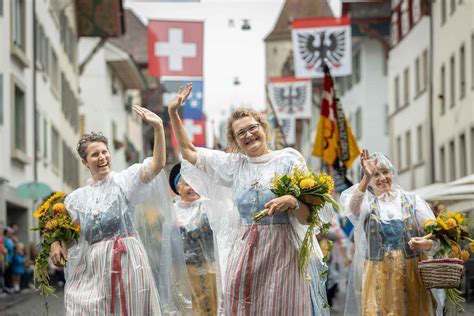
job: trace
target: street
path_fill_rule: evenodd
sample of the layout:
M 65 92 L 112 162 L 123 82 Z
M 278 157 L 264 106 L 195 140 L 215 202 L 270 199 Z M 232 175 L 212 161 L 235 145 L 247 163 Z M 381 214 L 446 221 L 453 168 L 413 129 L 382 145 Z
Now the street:
M 43 304 L 43 299 L 33 291 L 27 293 L 15 294 L 0 298 L 0 314 L 3 316 L 31 316 L 46 315 Z M 57 291 L 57 297 L 52 296 L 48 298 L 49 316 L 60 316 L 65 315 L 65 310 L 63 304 L 63 292 L 62 289 Z M 335 300 L 335 305 L 331 312 L 331 316 L 342 316 L 344 312 L 344 297 L 339 293 Z M 464 305 L 465 311 L 464 315 L 474 315 L 474 301 Z

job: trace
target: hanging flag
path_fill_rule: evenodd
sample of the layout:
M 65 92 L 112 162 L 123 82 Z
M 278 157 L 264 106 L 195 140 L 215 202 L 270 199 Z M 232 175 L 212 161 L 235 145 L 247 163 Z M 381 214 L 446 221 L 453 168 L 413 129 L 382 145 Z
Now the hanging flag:
M 203 22 L 166 21 L 150 20 L 148 26 L 148 70 L 150 75 L 158 77 L 167 76 L 181 76 L 202 77 L 203 73 Z
M 299 78 L 324 78 L 323 64 L 326 63 L 334 76 L 346 76 L 351 74 L 352 70 L 351 33 L 350 20 L 348 16 L 338 18 L 319 18 L 297 19 L 292 22 L 292 34 L 295 75 Z
M 184 88 L 187 83 L 190 83 L 194 86 L 191 93 L 181 108 L 181 117 L 188 119 L 199 120 L 197 121 L 203 120 L 203 80 L 188 80 L 184 79 L 182 80 L 164 80 L 161 82 L 163 89 L 163 104 L 167 105 L 169 102 L 171 100 L 177 96 L 177 92 L 180 86 Z
M 202 147 L 206 147 L 206 121 L 204 116 L 203 120 L 195 120 L 182 118 L 182 122 L 187 135 L 191 141 L 195 146 Z M 174 132 L 172 134 L 172 145 L 175 149 L 177 146 L 177 141 Z
M 269 96 L 278 117 L 283 117 L 304 118 L 306 119 L 311 117 L 312 92 L 310 79 L 299 79 L 291 77 L 280 77 L 276 78 L 271 78 L 268 85 L 269 91 Z
M 296 141 L 296 119 L 293 117 L 281 117 L 280 119 L 279 117 L 281 127 L 284 134 L 284 136 L 288 145 L 294 145 Z
M 332 79 L 328 69 L 326 68 L 323 85 L 323 91 L 321 109 L 316 135 L 313 147 L 313 155 L 317 157 L 321 157 L 328 165 L 333 166 L 337 160 L 342 161 L 346 169 L 349 169 L 353 161 L 358 157 L 360 150 L 358 146 L 349 124 L 343 112 L 342 105 L 337 101 L 335 97 Z

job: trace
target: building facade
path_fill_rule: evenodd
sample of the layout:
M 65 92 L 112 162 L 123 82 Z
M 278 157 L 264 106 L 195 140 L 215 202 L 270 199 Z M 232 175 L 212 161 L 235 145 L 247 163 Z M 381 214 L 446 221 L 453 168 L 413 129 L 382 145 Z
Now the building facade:
M 81 101 L 80 114 L 80 133 L 100 132 L 108 138 L 113 170 L 122 170 L 143 158 L 142 121 L 132 110 L 133 105 L 141 105 L 141 92 L 145 87 L 145 81 L 135 63 L 128 53 L 109 41 L 106 41 L 104 45 L 96 51 L 84 66 L 83 71 L 80 76 Z M 79 60 L 83 62 L 101 39 L 84 37 L 79 40 Z M 83 182 L 90 177 L 88 170 L 83 168 Z
M 428 1 L 418 0 L 392 0 L 391 29 L 391 46 L 388 63 L 388 101 L 390 149 L 389 153 L 398 171 L 399 181 L 404 189 L 411 190 L 433 183 L 432 166 L 431 111 L 430 82 L 430 57 L 432 52 L 430 44 L 430 19 Z
M 432 3 L 433 31 L 433 126 L 434 140 L 435 178 L 436 182 L 447 182 L 474 174 L 474 23 L 473 19 L 474 9 L 474 2 L 469 0 L 453 1 L 440 0 Z
M 34 182 L 44 183 L 53 191 L 69 191 L 79 184 L 79 162 L 75 154 L 75 142 L 78 138 L 78 80 L 76 44 L 77 38 L 75 15 L 75 6 L 51 1 L 47 3 L 22 0 L 3 1 L 0 10 L 0 35 L 3 40 L 0 56 L 0 145 L 3 149 L 0 161 L 0 223 L 6 225 L 18 224 L 18 236 L 21 242 L 28 243 L 38 237 L 30 230 L 34 223 L 32 215 L 34 204 L 40 201 L 19 196 L 15 189 L 24 184 Z

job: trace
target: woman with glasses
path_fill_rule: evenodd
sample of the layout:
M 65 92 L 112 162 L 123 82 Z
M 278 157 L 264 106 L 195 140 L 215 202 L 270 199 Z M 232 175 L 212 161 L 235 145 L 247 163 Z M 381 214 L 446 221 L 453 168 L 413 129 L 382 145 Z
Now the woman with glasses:
M 214 208 L 208 215 L 217 240 L 219 260 L 221 264 L 223 306 L 225 315 L 330 315 L 326 305 L 324 282 L 319 274 L 325 269 L 317 241 L 313 260 L 304 274 L 298 268 L 299 249 L 309 213 L 309 208 L 290 195 L 277 197 L 270 191 L 271 181 L 275 174 L 287 174 L 297 165 L 306 169 L 305 161 L 299 152 L 290 148 L 272 151 L 267 146 L 268 123 L 259 113 L 251 109 L 239 109 L 233 112 L 228 119 L 227 134 L 229 153 L 203 148 L 196 148 L 188 138 L 178 113 L 178 109 L 191 91 L 192 87 L 189 83 L 169 105 L 170 119 L 184 159 L 182 170 L 183 177 L 200 195 L 218 203 L 232 198 L 234 207 L 222 208 Z M 265 208 L 269 209 L 269 216 L 258 222 L 253 221 L 252 215 Z

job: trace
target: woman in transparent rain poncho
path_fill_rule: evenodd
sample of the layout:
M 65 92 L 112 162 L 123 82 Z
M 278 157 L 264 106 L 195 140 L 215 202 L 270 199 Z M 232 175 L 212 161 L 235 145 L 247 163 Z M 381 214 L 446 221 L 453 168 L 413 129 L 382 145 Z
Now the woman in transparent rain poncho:
M 355 251 L 349 279 L 346 301 L 345 315 L 400 315 L 415 316 L 434 315 L 436 305 L 429 290 L 425 288 L 416 264 L 421 257 L 435 253 L 439 245 L 431 240 L 424 239 L 423 224 L 427 219 L 434 219 L 434 215 L 425 201 L 416 195 L 405 191 L 397 184 L 397 174 L 393 165 L 387 157 L 380 153 L 369 154 L 367 150 L 363 150 L 360 157 L 363 174 L 361 182 L 341 193 L 341 204 L 354 225 Z
M 85 134 L 78 143 L 77 150 L 84 165 L 90 170 L 91 178 L 87 185 L 78 189 L 66 196 L 65 205 L 71 218 L 81 225 L 81 236 L 77 243 L 66 248 L 62 242 L 53 244 L 51 250 L 51 259 L 55 265 L 60 266 L 67 262 L 66 269 L 65 306 L 67 315 L 159 315 L 168 310 L 177 311 L 177 306 L 170 306 L 170 272 L 164 268 L 171 266 L 171 262 L 165 262 L 170 256 L 170 247 L 179 247 L 179 242 L 171 246 L 172 232 L 163 225 L 159 238 L 159 245 L 145 239 L 157 236 L 148 231 L 148 236 L 138 235 L 138 229 L 143 226 L 136 219 L 146 217 L 141 213 L 140 205 L 150 199 L 149 203 L 157 208 L 156 217 L 166 218 L 166 211 L 171 212 L 172 206 L 168 191 L 167 178 L 161 170 L 165 164 L 165 142 L 162 121 L 157 115 L 147 109 L 136 106 L 133 110 L 154 129 L 153 158 L 147 158 L 142 164 L 135 164 L 120 173 L 111 171 L 112 163 L 108 147 L 108 140 L 101 134 Z M 179 267 L 179 259 L 172 264 Z M 145 249 L 144 243 L 152 246 Z
M 257 111 L 249 109 L 240 109 L 231 114 L 228 123 L 228 143 L 234 153 L 228 153 L 202 148 L 195 148 L 187 136 L 178 114 L 178 109 L 187 95 L 191 92 L 192 87 L 189 83 L 183 92 L 178 92 L 178 97 L 170 102 L 168 111 L 184 159 L 182 173 L 187 182 L 201 195 L 216 201 L 233 199 L 236 208 L 216 208 L 214 214 L 208 213 L 212 225 L 216 222 L 225 223 L 225 227 L 212 227 L 217 237 L 218 251 L 220 258 L 223 283 L 223 306 L 225 315 L 330 315 L 326 305 L 324 283 L 320 274 L 325 267 L 321 260 L 322 255 L 316 240 L 314 252 L 305 279 L 298 269 L 299 248 L 306 228 L 297 222 L 306 224 L 309 213 L 309 208 L 290 195 L 277 197 L 270 191 L 271 180 L 275 173 L 288 174 L 296 164 L 305 169 L 305 163 L 300 153 L 290 148 L 274 151 L 269 150 L 266 143 L 268 124 Z M 258 222 L 251 220 L 254 213 L 265 208 L 269 209 L 270 215 Z M 224 196 L 222 192 L 229 192 L 228 196 Z M 220 190 L 224 186 L 228 190 Z M 238 215 L 233 214 L 238 209 Z
M 217 284 L 213 232 L 205 212 L 206 206 L 209 202 L 198 195 L 186 182 L 181 175 L 180 171 L 181 167 L 181 163 L 177 163 L 170 172 L 169 181 L 171 188 L 176 195 L 174 204 L 175 208 L 177 223 L 180 229 L 183 243 L 184 255 L 188 276 L 192 289 L 192 301 L 193 311 L 196 315 L 209 316 L 217 315 Z

